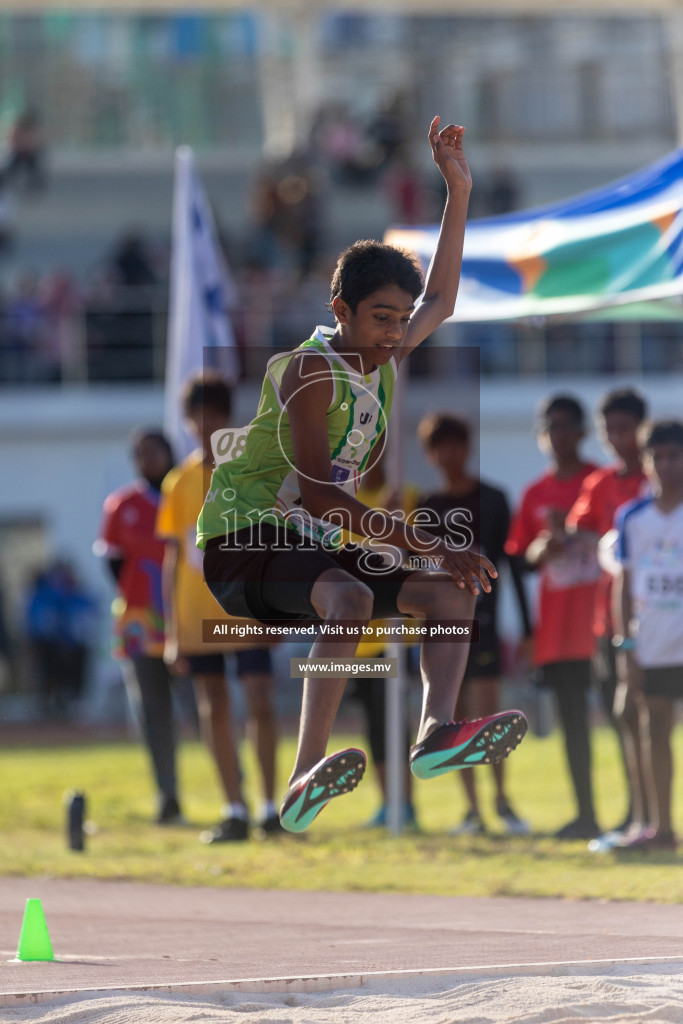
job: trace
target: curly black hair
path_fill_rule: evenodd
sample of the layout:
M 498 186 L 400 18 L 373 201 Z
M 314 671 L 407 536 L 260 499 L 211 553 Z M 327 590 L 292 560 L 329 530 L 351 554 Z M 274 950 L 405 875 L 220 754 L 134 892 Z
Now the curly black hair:
M 395 247 L 373 240 L 359 240 L 340 254 L 331 281 L 330 304 L 338 297 L 342 298 L 354 314 L 357 310 L 358 303 L 377 290 L 390 285 L 396 285 L 416 300 L 424 288 L 424 278 L 417 260 L 408 253 Z

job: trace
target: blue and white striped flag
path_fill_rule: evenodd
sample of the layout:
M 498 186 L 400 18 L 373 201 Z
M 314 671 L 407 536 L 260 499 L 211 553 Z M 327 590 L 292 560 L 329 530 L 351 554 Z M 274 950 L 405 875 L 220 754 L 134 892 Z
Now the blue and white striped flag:
M 176 150 L 173 210 L 170 297 L 164 411 L 164 427 L 180 458 L 190 451 L 192 443 L 184 428 L 180 402 L 180 393 L 185 380 L 192 374 L 205 368 L 218 368 L 232 384 L 239 378 L 239 359 L 229 313 L 236 303 L 236 289 L 219 246 L 213 215 L 200 181 L 192 150 L 184 145 Z

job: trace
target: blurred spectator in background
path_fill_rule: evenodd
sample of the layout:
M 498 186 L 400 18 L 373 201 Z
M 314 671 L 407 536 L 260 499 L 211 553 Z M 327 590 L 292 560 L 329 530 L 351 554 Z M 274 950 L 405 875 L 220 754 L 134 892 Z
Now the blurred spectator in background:
M 86 287 L 84 324 L 87 335 L 87 372 L 90 380 L 153 380 L 159 364 L 156 347 L 158 318 L 166 313 L 167 297 L 157 266 L 157 252 L 141 230 L 131 229 L 123 234 L 105 260 L 93 269 Z
M 601 539 L 609 540 L 618 508 L 649 490 L 642 466 L 638 431 L 647 414 L 645 400 L 631 389 L 619 389 L 607 394 L 600 405 L 597 428 L 604 447 L 618 458 L 615 464 L 597 470 L 586 478 L 566 520 L 568 530 L 577 531 L 597 548 Z M 617 686 L 616 653 L 612 642 L 614 631 L 611 611 L 613 575 L 603 569 L 597 588 L 593 624 L 596 646 L 593 668 L 600 691 L 604 711 L 615 728 L 619 738 L 629 797 L 626 818 L 598 841 L 603 849 L 619 844 L 629 830 L 637 833 L 648 824 L 647 794 L 643 772 L 643 758 L 640 737 L 638 702 L 624 680 Z
M 278 237 L 278 210 L 279 204 L 275 176 L 270 167 L 262 169 L 255 177 L 250 191 L 249 202 L 252 224 L 247 265 L 269 270 L 276 266 L 281 260 Z
M 352 113 L 345 104 L 335 102 L 321 108 L 318 112 L 310 133 L 310 149 L 329 170 L 333 180 L 342 185 L 363 187 L 374 183 L 380 173 L 390 165 L 407 140 L 405 107 L 406 97 L 399 93 L 393 93 L 368 120 L 364 121 Z
M 154 536 L 162 481 L 173 466 L 173 454 L 167 438 L 159 430 L 141 430 L 134 433 L 131 452 L 138 476 L 135 482 L 110 494 L 105 501 L 99 537 L 94 546 L 95 553 L 105 558 L 119 591 L 113 605 L 116 639 L 113 654 L 121 661 L 128 698 L 147 744 L 158 792 L 157 823 L 162 825 L 179 823 L 182 819 L 178 795 L 176 764 L 176 734 L 173 710 L 172 677 L 163 659 L 164 629 L 161 576 L 165 545 Z
M 40 277 L 29 271 L 21 272 L 0 299 L 0 383 L 53 383 L 62 380 L 84 379 L 86 371 L 86 358 L 82 298 L 70 272 L 60 267 Z
M 26 634 L 35 673 L 40 709 L 43 717 L 63 719 L 73 714 L 76 704 L 84 695 L 88 654 L 96 639 L 97 606 L 94 598 L 79 581 L 73 569 L 67 562 L 60 560 L 35 574 L 28 591 L 26 609 Z
M 202 635 L 202 619 L 224 618 L 204 581 L 201 553 L 196 546 L 197 519 L 209 486 L 214 459 L 211 447 L 211 434 L 228 427 L 232 401 L 231 388 L 215 370 L 189 378 L 183 390 L 182 407 L 187 426 L 199 447 L 164 479 L 155 533 L 165 541 L 163 584 L 166 635 L 164 657 L 171 670 L 192 675 L 203 739 L 210 750 L 226 800 L 222 821 L 199 836 L 206 843 L 241 841 L 249 838 L 250 818 L 246 803 L 225 669 L 225 653 L 231 646 L 206 643 Z M 271 661 L 269 648 L 238 645 L 235 649 L 237 674 L 244 688 L 249 730 L 253 739 L 261 775 L 264 803 L 256 823 L 265 835 L 282 831 L 274 801 L 276 744 L 276 727 L 272 693 Z
M 675 721 L 676 702 L 683 698 L 683 420 L 667 420 L 651 424 L 643 437 L 644 462 L 653 492 L 624 506 L 617 517 L 617 558 L 621 570 L 616 581 L 614 606 L 615 626 L 614 644 L 617 651 L 619 675 L 635 695 L 640 708 L 645 776 L 648 783 L 651 826 L 625 839 L 619 848 L 632 851 L 673 850 L 677 845 L 672 820 L 673 755 L 671 737 Z
M 7 153 L 3 170 L 4 179 L 12 183 L 19 183 L 27 190 L 35 192 L 41 190 L 45 185 L 45 151 L 43 135 L 39 119 L 35 111 L 28 109 L 17 117 L 10 128 L 7 140 Z
M 329 298 L 330 267 L 327 258 L 318 257 L 307 276 L 300 276 L 295 269 L 269 269 L 257 263 L 250 263 L 237 272 L 239 304 L 232 312 L 232 321 L 240 348 L 244 371 L 247 377 L 263 377 L 266 363 L 274 348 L 281 349 L 295 347 L 310 329 L 311 319 L 317 317 Z
M 55 716 L 64 717 L 66 713 L 64 697 L 62 689 L 63 669 L 59 657 L 62 625 L 61 620 L 60 595 L 50 569 L 36 571 L 28 587 L 25 626 L 26 637 L 38 696 L 41 715 L 47 718 Z
M 484 554 L 501 571 L 503 561 L 508 563 L 518 602 L 523 635 L 526 640 L 531 636 L 531 624 L 519 562 L 516 556 L 506 555 L 505 547 L 510 521 L 510 509 L 504 492 L 472 475 L 468 467 L 471 448 L 469 424 L 457 415 L 443 413 L 426 416 L 419 424 L 418 433 L 428 460 L 436 467 L 442 478 L 441 490 L 420 496 L 416 507 L 432 511 L 438 525 L 426 525 L 422 528 L 442 537 L 453 536 L 453 530 L 466 525 L 472 536 L 472 549 Z M 475 719 L 494 714 L 500 710 L 500 678 L 503 671 L 501 645 L 497 625 L 499 587 L 495 586 L 489 594 L 482 592 L 478 595 L 474 615 L 479 624 L 479 641 L 471 643 L 462 687 L 454 714 L 454 720 Z M 527 835 L 531 828 L 513 810 L 505 788 L 503 762 L 492 765 L 495 788 L 495 810 L 507 833 L 513 835 Z M 463 821 L 451 834 L 484 834 L 486 830 L 480 811 L 473 769 L 463 769 L 459 772 L 469 807 Z
M 59 380 L 59 366 L 57 360 L 49 356 L 46 351 L 47 323 L 38 288 L 38 279 L 33 273 L 25 272 L 17 277 L 12 288 L 8 291 L 5 302 L 5 312 L 4 379 L 13 383 L 27 383 L 39 380 Z
M 410 123 L 408 107 L 408 97 L 397 90 L 391 92 L 384 100 L 370 120 L 367 130 L 367 135 L 375 144 L 378 148 L 378 161 L 380 166 L 385 166 L 391 163 L 406 143 L 407 127 Z
M 490 215 L 496 216 L 505 214 L 518 209 L 520 202 L 519 185 L 513 172 L 509 168 L 501 167 L 494 171 L 487 191 L 488 211 Z
M 425 186 L 409 147 L 405 147 L 397 152 L 384 176 L 384 185 L 392 201 L 394 219 L 402 224 L 418 224 L 426 219 L 428 208 Z
M 59 377 L 63 380 L 82 380 L 87 370 L 83 317 L 83 302 L 78 288 L 69 270 L 65 268 L 56 268 L 41 279 L 38 286 L 38 295 L 45 323 L 43 351 L 49 364 L 59 368 Z
M 115 272 L 118 283 L 125 287 L 154 286 L 157 282 L 157 276 L 154 269 L 151 248 L 141 231 L 131 230 L 125 234 L 116 245 L 111 258 L 112 267 Z
M 82 379 L 85 374 L 85 340 L 83 332 L 83 303 L 78 289 L 69 270 L 58 268 L 40 278 L 36 274 L 26 271 L 18 275 L 4 297 L 0 330 L 0 380 L 10 383 L 53 383 L 62 380 Z
M 567 759 L 579 814 L 556 833 L 559 839 L 594 839 L 599 833 L 594 811 L 588 700 L 594 644 L 592 629 L 596 587 L 600 571 L 594 546 L 577 535 L 568 535 L 565 525 L 565 517 L 576 500 L 583 482 L 597 467 L 581 458 L 579 447 L 585 435 L 585 415 L 581 404 L 571 395 L 556 395 L 543 402 L 538 413 L 537 435 L 539 447 L 551 459 L 548 471 L 526 488 L 512 523 L 506 547 L 508 555 L 524 557 L 528 565 L 540 574 L 538 609 L 533 642 L 534 664 L 541 669 L 541 682 L 555 693 L 564 735 Z
M 363 131 L 359 122 L 353 118 L 346 105 L 341 103 L 331 103 L 318 111 L 311 132 L 311 151 L 319 152 L 323 163 L 329 166 L 335 180 L 342 184 L 355 184 L 364 179 L 366 172 L 362 159 L 363 145 Z
M 259 174 L 252 190 L 251 201 L 253 223 L 250 260 L 268 269 L 294 267 L 300 276 L 308 274 L 320 250 L 322 234 L 322 209 L 321 182 L 314 166 L 304 154 L 295 154 L 286 161 L 270 165 Z

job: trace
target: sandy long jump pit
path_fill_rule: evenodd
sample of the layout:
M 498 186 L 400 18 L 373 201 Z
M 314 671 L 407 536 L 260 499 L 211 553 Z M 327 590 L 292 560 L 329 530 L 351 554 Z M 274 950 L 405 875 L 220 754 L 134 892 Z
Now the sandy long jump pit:
M 416 1021 L 428 1024 L 516 1022 L 550 1024 L 573 1021 L 683 1022 L 683 908 L 673 905 L 579 902 L 555 900 L 443 898 L 393 894 L 270 892 L 227 889 L 192 889 L 95 881 L 0 879 L 0 1022 L 127 1024 L 133 1021 L 173 1024 L 189 1021 L 260 1022 L 264 1024 L 350 1024 L 369 1014 L 376 1024 Z M 41 899 L 56 959 L 48 962 L 13 962 L 26 898 Z

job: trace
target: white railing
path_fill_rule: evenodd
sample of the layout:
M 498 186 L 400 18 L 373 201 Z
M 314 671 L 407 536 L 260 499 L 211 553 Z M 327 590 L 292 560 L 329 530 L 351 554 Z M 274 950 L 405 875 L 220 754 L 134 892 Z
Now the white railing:
M 117 384 L 164 381 L 167 326 L 167 295 L 164 287 L 119 289 L 87 299 L 78 310 L 52 320 L 0 309 L 0 387 Z M 569 323 L 543 326 L 528 323 L 444 325 L 435 337 L 410 358 L 412 377 L 447 377 L 455 365 L 452 350 L 466 348 L 478 362 L 483 377 L 511 376 L 521 378 L 572 375 L 674 373 L 683 371 L 683 322 L 634 323 Z M 295 347 L 302 339 L 303 311 L 274 312 L 266 300 L 235 311 L 242 349 L 244 374 L 249 379 L 261 378 L 269 354 Z

